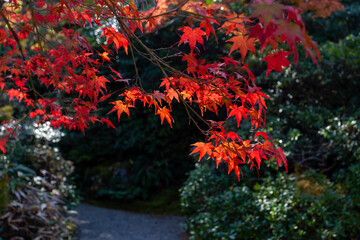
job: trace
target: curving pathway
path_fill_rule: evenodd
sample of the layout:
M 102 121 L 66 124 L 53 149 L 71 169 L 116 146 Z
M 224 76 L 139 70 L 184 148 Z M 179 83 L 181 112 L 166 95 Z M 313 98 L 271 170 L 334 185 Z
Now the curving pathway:
M 80 204 L 76 210 L 79 214 L 74 218 L 79 230 L 78 238 L 81 240 L 159 240 L 186 240 L 186 234 L 181 225 L 185 220 L 185 218 L 178 216 L 166 216 L 142 214 L 118 210 L 102 208 L 86 204 Z

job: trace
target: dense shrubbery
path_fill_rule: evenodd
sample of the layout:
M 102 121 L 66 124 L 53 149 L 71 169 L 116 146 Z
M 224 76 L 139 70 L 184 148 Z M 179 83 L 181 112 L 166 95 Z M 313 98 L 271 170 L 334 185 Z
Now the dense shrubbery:
M 32 122 L 16 126 L 18 129 L 16 138 L 12 140 L 8 143 L 6 155 L 2 155 L 0 165 L 0 227 L 0 238 L 9 239 L 17 238 L 26 239 L 69 239 L 75 232 L 76 228 L 73 222 L 67 217 L 69 209 L 77 202 L 77 197 L 74 186 L 69 181 L 70 174 L 73 172 L 73 164 L 62 157 L 57 148 L 53 147 L 53 143 L 59 140 L 61 133 L 50 128 L 49 124 L 38 125 Z
M 289 154 L 289 161 L 298 162 L 300 165 L 324 172 L 330 175 L 339 167 L 345 167 L 354 162 L 351 159 L 358 154 L 360 135 L 359 125 L 360 113 L 359 109 L 360 99 L 358 95 L 360 72 L 358 68 L 360 57 L 360 35 L 355 36 L 351 35 L 337 43 L 330 42 L 320 46 L 323 60 L 317 68 L 307 61 L 301 61 L 297 66 L 292 68 L 283 75 L 279 75 L 262 80 L 263 85 L 267 88 L 274 100 L 269 102 L 268 129 L 272 132 L 272 136 L 282 142 Z
M 360 20 L 360 3 L 356 1 L 350 0 L 341 0 L 340 2 L 344 5 L 345 9 L 344 11 L 340 11 L 334 12 L 327 18 L 321 18 L 313 19 L 313 14 L 310 12 L 304 14 L 304 20 L 307 27 L 307 30 L 311 32 L 313 39 L 317 42 L 335 41 L 336 42 L 340 39 L 344 38 L 349 35 L 353 34 L 357 34 L 360 30 L 360 26 L 358 23 Z
M 184 213 L 188 218 L 187 227 L 191 239 L 323 239 L 357 239 L 359 232 L 359 206 L 360 195 L 359 188 L 351 187 L 356 179 L 359 173 L 360 163 L 351 166 L 346 177 L 338 178 L 331 183 L 324 175 L 309 171 L 296 175 L 289 175 L 281 172 L 276 176 L 260 179 L 255 183 L 249 184 L 230 182 L 226 173 L 220 174 L 218 170 L 205 164 L 197 165 L 197 169 L 192 171 L 185 185 L 181 190 L 182 201 L 181 203 Z

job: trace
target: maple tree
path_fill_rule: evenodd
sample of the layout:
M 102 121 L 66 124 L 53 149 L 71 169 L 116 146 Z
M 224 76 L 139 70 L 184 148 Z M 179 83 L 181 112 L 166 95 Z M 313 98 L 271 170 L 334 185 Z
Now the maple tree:
M 154 110 L 154 114 L 160 117 L 161 125 L 165 122 L 172 127 L 174 120 L 171 115 L 173 103 L 181 102 L 188 114 L 188 118 L 205 134 L 205 141 L 192 144 L 195 148 L 190 154 L 200 153 L 199 160 L 207 156 L 216 160 L 217 165 L 223 161 L 228 165 L 230 173 L 233 169 L 240 180 L 240 165 L 249 164 L 251 168 L 259 169 L 262 161 L 276 159 L 278 165 L 288 166 L 282 149 L 272 142 L 267 133 L 261 130 L 266 122 L 266 98 L 270 98 L 257 87 L 254 75 L 244 62 L 249 54 L 260 54 L 262 61 L 267 62 L 267 75 L 273 70 L 280 71 L 291 64 L 287 57 L 293 55 L 295 65 L 298 58 L 296 45 L 301 44 L 314 63 L 321 59 L 315 42 L 307 35 L 300 8 L 319 11 L 318 15 L 322 16 L 317 3 L 306 4 L 302 1 L 294 1 L 288 6 L 285 1 L 257 0 L 242 4 L 242 12 L 237 12 L 231 7 L 234 1 L 204 1 L 186 0 L 182 1 L 164 0 L 153 1 L 113 0 L 76 1 L 70 0 L 53 1 L 39 0 L 22 1 L 10 0 L 0 2 L 1 11 L 0 34 L 1 51 L 0 64 L 0 88 L 9 95 L 10 100 L 14 98 L 26 105 L 28 111 L 25 116 L 36 118 L 40 121 L 50 121 L 52 128 L 62 127 L 84 131 L 91 124 L 98 122 L 116 128 L 107 116 L 98 116 L 99 105 L 112 97 L 117 96 L 117 100 L 110 102 L 113 106 L 109 113 L 116 112 L 119 122 L 124 112 L 129 117 L 131 110 L 139 103 Z M 183 25 L 175 34 L 179 35 L 178 42 L 167 48 L 176 54 L 163 56 L 142 41 L 142 35 L 160 28 L 173 19 L 181 17 Z M 160 69 L 163 75 L 159 88 L 150 92 L 143 88 L 135 55 L 142 56 Z M 107 64 L 112 62 L 119 53 L 132 57 L 136 75 L 133 79 L 124 79 L 120 73 Z M 215 39 L 219 45 L 229 48 L 228 54 L 213 62 L 201 58 L 202 53 L 206 51 L 206 42 Z M 234 117 L 238 127 L 243 120 L 250 121 L 254 138 L 245 140 L 235 132 L 227 129 L 224 122 Z M 91 28 L 100 33 L 98 37 L 103 52 L 96 52 L 81 30 Z M 224 108 L 227 114 L 225 119 L 216 120 L 206 119 L 205 112 L 217 113 Z M 0 138 L 0 149 L 5 153 L 6 140 L 13 133 L 10 126 Z M 182 70 L 173 67 L 169 58 L 180 59 L 187 65 Z M 109 91 L 106 85 L 112 82 L 122 82 L 122 87 L 114 91 Z M 107 68 L 112 72 L 112 79 L 100 75 L 100 68 Z M 327 12 L 341 7 L 336 1 L 328 1 L 336 7 L 325 8 Z M 241 62 L 231 57 L 238 52 L 241 56 Z M 226 35 L 226 40 L 216 38 L 219 34 Z M 207 129 L 200 128 L 199 120 L 206 125 Z

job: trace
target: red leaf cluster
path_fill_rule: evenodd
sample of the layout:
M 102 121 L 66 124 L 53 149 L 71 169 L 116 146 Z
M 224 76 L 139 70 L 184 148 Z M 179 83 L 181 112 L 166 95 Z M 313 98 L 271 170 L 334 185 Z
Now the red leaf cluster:
M 231 9 L 231 1 L 222 1 L 225 3 L 208 4 L 204 1 L 187 0 L 182 1 L 160 0 L 153 6 L 143 5 L 131 0 L 96 0 L 88 2 L 70 0 L 64 1 L 52 1 L 44 0 L 24 1 L 10 0 L 1 2 L 0 41 L 3 53 L 0 57 L 0 88 L 6 92 L 10 99 L 16 99 L 26 105 L 30 117 L 42 121 L 49 121 L 53 127 L 62 127 L 84 131 L 90 123 L 100 122 L 114 128 L 114 124 L 106 117 L 98 116 L 99 104 L 106 101 L 117 93 L 118 99 L 109 103 L 113 106 L 109 113 L 116 112 L 119 121 L 123 113 L 130 116 L 130 109 L 140 102 L 145 106 L 153 109 L 155 115 L 159 115 L 161 124 L 165 121 L 172 127 L 174 120 L 171 115 L 173 103 L 181 102 L 189 114 L 189 118 L 197 125 L 197 121 L 204 121 L 209 129 L 202 129 L 206 136 L 206 141 L 194 143 L 195 148 L 191 154 L 199 153 L 201 158 L 207 156 L 216 160 L 217 164 L 223 161 L 240 177 L 240 165 L 247 164 L 259 170 L 262 160 L 276 159 L 278 166 L 282 163 L 286 166 L 286 160 L 282 150 L 273 143 L 266 133 L 258 130 L 266 124 L 266 109 L 265 98 L 269 98 L 256 85 L 255 76 L 244 62 L 248 55 L 266 51 L 263 61 L 268 62 L 267 75 L 273 70 L 280 71 L 291 64 L 286 57 L 293 53 L 296 64 L 297 58 L 296 44 L 301 44 L 315 62 L 320 59 L 316 45 L 307 34 L 298 8 L 273 1 L 258 0 L 251 3 L 252 13 L 248 16 L 241 12 L 236 12 Z M 179 43 L 174 43 L 168 50 L 178 53 L 170 56 L 186 63 L 186 69 L 175 69 L 169 60 L 153 49 L 142 40 L 143 35 L 170 22 L 179 16 L 185 17 L 184 25 L 175 33 L 180 35 Z M 135 55 L 144 57 L 160 69 L 164 76 L 158 89 L 148 92 L 143 90 Z M 116 63 L 112 61 L 123 53 L 118 49 L 122 49 L 132 58 L 137 75 L 132 79 L 123 79 L 121 73 L 114 70 Z M 235 117 L 238 128 L 243 120 L 249 121 L 255 134 L 254 139 L 243 139 L 233 131 L 228 131 L 224 122 Z M 202 53 L 207 51 L 207 42 L 213 39 L 233 57 L 225 56 L 216 61 L 211 61 L 201 58 Z M 90 29 L 100 33 L 96 39 L 103 49 L 102 53 L 97 52 L 83 33 Z M 204 118 L 204 112 L 217 113 L 224 108 L 228 116 L 222 122 Z M 0 149 L 5 153 L 6 133 L 0 139 Z M 109 69 L 112 76 L 106 78 L 100 74 L 102 69 Z M 118 84 L 119 89 L 109 92 L 108 84 Z M 216 39 L 219 34 L 227 39 Z M 39 85 L 43 85 L 42 90 L 37 89 Z M 237 61 L 241 56 L 241 63 Z

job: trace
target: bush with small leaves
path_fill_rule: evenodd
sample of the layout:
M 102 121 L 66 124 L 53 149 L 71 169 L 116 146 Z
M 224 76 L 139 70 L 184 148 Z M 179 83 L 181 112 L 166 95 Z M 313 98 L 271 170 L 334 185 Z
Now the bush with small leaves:
M 212 168 L 206 165 L 198 165 L 196 169 L 191 172 L 187 181 L 181 189 L 181 204 L 183 212 L 188 219 L 186 225 L 191 240 L 246 239 L 356 239 L 360 232 L 359 226 L 360 188 L 357 179 L 360 169 L 360 163 L 350 166 L 347 176 L 339 171 L 337 180 L 332 182 L 323 175 L 312 171 L 307 171 L 302 174 L 289 174 L 280 173 L 276 176 L 268 177 L 253 184 L 244 183 L 237 185 L 232 182 L 226 174 L 214 174 Z

